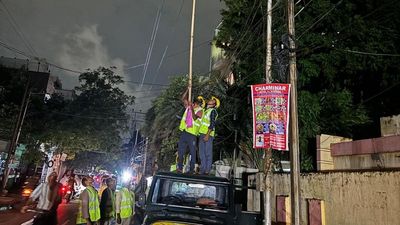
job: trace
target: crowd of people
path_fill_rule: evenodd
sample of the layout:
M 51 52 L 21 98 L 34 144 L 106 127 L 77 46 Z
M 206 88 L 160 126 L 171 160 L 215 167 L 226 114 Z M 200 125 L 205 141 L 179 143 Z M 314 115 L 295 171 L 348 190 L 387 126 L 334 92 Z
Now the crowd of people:
M 116 191 L 116 179 L 112 177 L 107 177 L 103 178 L 101 187 L 97 191 L 93 186 L 94 181 L 92 177 L 88 176 L 84 176 L 81 181 L 84 190 L 79 194 L 79 208 L 76 220 L 76 224 L 95 225 L 113 225 L 117 224 L 128 225 L 133 224 L 133 217 L 135 213 L 135 196 L 133 192 L 129 181 L 122 183 L 122 188 Z M 23 206 L 20 212 L 25 213 L 29 209 L 33 207 L 36 201 L 38 201 L 36 208 L 40 213 L 33 219 L 33 225 L 57 225 L 57 209 L 63 198 L 61 191 L 62 184 L 57 181 L 57 172 L 52 172 L 48 177 L 46 182 L 39 185 L 32 193 L 24 208 Z M 72 178 L 68 180 L 72 183 Z
M 188 89 L 182 96 L 182 99 L 185 109 L 184 113 L 180 122 L 179 129 L 181 133 L 178 144 L 178 155 L 176 171 L 182 174 L 183 170 L 183 162 L 188 148 L 189 150 L 190 165 L 188 172 L 191 173 L 199 173 L 204 175 L 208 175 L 212 169 L 213 155 L 213 142 L 215 135 L 215 127 L 218 116 L 217 109 L 220 105 L 220 100 L 213 96 L 207 101 L 201 96 L 198 96 L 192 103 L 188 98 Z M 198 147 L 200 161 L 197 160 L 197 149 Z M 196 164 L 200 164 L 199 171 L 195 166 Z

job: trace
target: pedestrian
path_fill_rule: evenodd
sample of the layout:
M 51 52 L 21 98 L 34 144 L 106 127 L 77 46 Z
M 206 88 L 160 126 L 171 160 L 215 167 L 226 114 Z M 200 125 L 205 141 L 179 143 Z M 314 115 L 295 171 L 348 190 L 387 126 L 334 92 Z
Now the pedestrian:
M 52 172 L 47 178 L 47 182 L 41 184 L 35 188 L 25 206 L 22 207 L 21 212 L 25 214 L 27 210 L 34 205 L 35 201 L 38 200 L 38 205 L 37 203 L 36 209 L 41 212 L 33 221 L 33 225 L 57 225 L 57 209 L 62 200 L 61 187 L 63 186 L 57 182 L 57 176 L 58 176 L 56 172 Z
M 201 119 L 203 115 L 203 111 L 202 104 L 204 108 L 205 101 L 201 95 L 197 97 L 193 104 L 191 102 L 187 97 L 188 91 L 187 89 L 182 96 L 182 100 L 185 107 L 185 111 L 180 122 L 179 129 L 181 132 L 180 138 L 178 144 L 178 159 L 177 172 L 183 172 L 183 164 L 184 156 L 186 153 L 186 149 L 189 148 L 190 152 L 190 167 L 189 172 L 192 173 L 194 172 L 196 160 L 196 149 L 197 137 L 199 133 L 200 123 Z
M 105 175 L 101 177 L 101 182 L 100 186 L 98 190 L 99 198 L 101 198 L 103 192 L 107 187 L 106 180 L 110 177 L 107 175 Z
M 122 187 L 116 194 L 116 210 L 117 224 L 126 225 L 130 225 L 131 221 L 132 218 L 135 213 L 135 198 L 134 193 L 129 190 L 130 186 L 130 182 L 124 182 Z
M 103 191 L 100 202 L 100 213 L 101 217 L 100 221 L 100 225 L 114 225 L 115 223 L 115 195 L 116 183 L 115 179 L 111 178 L 107 178 L 106 180 L 107 188 Z
M 82 183 L 85 188 L 80 195 L 80 202 L 76 225 L 77 224 L 96 225 L 97 225 L 99 220 L 100 220 L 100 211 L 98 195 L 97 191 L 94 189 L 93 184 L 93 179 L 90 177 L 85 177 L 82 179 Z
M 219 108 L 220 104 L 220 100 L 213 96 L 207 103 L 207 108 L 204 113 L 204 115 L 201 120 L 201 125 L 199 131 L 200 136 L 199 137 L 199 151 L 201 163 L 200 170 L 200 174 L 209 174 L 211 170 L 212 166 L 213 158 L 213 142 L 215 135 L 215 125 L 218 115 L 216 108 Z

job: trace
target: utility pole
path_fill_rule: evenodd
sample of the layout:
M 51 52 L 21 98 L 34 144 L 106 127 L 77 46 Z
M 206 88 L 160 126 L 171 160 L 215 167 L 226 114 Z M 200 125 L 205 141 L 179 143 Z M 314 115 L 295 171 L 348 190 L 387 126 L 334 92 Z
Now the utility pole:
M 146 168 L 147 158 L 148 142 L 148 137 L 146 137 L 145 141 L 144 152 L 143 167 L 143 173 L 142 177 L 145 177 Z
M 272 155 L 272 149 L 264 149 L 265 153 L 264 156 L 264 175 L 265 181 L 264 179 L 265 185 L 264 192 L 264 225 L 271 225 L 271 196 L 272 182 L 270 170 L 270 166 Z M 272 0 L 267 0 L 267 10 L 266 45 L 266 83 L 271 83 L 272 79 L 272 52 L 271 47 L 272 49 Z
M 192 71 L 193 57 L 193 51 L 194 33 L 194 28 L 195 16 L 196 0 L 192 0 L 192 8 L 191 27 L 190 40 L 189 59 L 189 72 L 188 91 L 188 100 L 191 101 L 192 101 L 192 75 L 193 69 Z
M 2 179 L 1 188 L 0 186 L 1 191 L 5 190 L 8 180 L 8 178 L 10 170 L 10 164 L 14 156 L 15 150 L 18 143 L 19 138 L 21 131 L 22 126 L 27 110 L 29 102 L 31 87 L 31 75 L 27 71 L 28 77 L 28 78 L 25 89 L 19 112 L 17 119 L 17 121 L 14 127 L 11 140 L 10 140 L 7 157 L 3 174 Z
M 272 45 L 272 0 L 267 0 L 267 18 L 266 37 L 267 35 L 266 40 L 266 83 L 271 83 L 272 79 L 272 69 L 271 71 L 272 65 L 272 49 L 271 51 Z
M 294 9 L 294 0 L 288 0 L 287 6 L 288 24 L 289 48 L 289 78 L 291 86 L 290 103 L 290 135 L 291 139 L 290 144 L 290 160 L 291 168 L 290 166 L 291 188 L 291 216 L 292 220 L 291 224 L 296 225 L 300 225 L 300 182 L 299 147 L 298 117 L 297 94 L 297 80 L 296 57 L 295 32 Z

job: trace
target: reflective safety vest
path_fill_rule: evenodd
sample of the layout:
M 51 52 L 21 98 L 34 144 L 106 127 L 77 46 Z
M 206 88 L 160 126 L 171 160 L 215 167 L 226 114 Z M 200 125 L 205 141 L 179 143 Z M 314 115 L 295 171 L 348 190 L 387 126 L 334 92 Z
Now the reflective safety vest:
M 123 218 L 127 218 L 131 217 L 134 213 L 133 209 L 134 205 L 134 194 L 131 192 L 126 188 L 122 188 L 120 191 L 121 196 L 120 217 Z
M 88 191 L 89 200 L 88 204 L 89 208 L 89 217 L 92 222 L 98 221 L 100 218 L 100 210 L 98 196 L 97 192 L 94 188 L 89 186 L 89 187 L 86 188 L 87 193 Z M 79 205 L 79 209 L 76 223 L 79 224 L 87 223 L 86 219 L 83 218 L 82 213 L 82 202 L 80 201 Z
M 211 113 L 214 109 L 217 114 L 217 111 L 213 108 L 208 108 L 204 113 L 202 118 L 201 119 L 201 124 L 199 129 L 199 133 L 202 134 L 206 134 L 208 133 L 208 129 L 210 125 L 210 119 Z M 210 136 L 214 137 L 215 135 L 215 126 L 214 128 L 210 134 Z M 218 113 L 215 118 L 215 120 L 217 119 L 218 115 Z
M 179 128 L 180 131 L 185 131 L 196 136 L 199 134 L 199 130 L 201 123 L 201 118 L 198 118 L 193 121 L 193 126 L 191 127 L 187 127 L 186 120 L 187 112 L 189 108 L 186 108 L 186 109 L 182 117 Z M 198 107 L 194 109 L 194 113 L 197 114 L 198 112 L 204 110 L 200 107 Z

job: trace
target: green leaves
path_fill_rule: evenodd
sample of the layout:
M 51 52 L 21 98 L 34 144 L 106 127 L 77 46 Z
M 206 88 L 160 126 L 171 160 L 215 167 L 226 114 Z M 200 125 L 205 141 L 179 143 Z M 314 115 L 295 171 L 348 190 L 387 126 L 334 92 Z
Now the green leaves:
M 379 116 L 399 114 L 400 104 L 398 100 L 400 92 L 394 90 L 400 79 L 400 66 L 398 57 L 376 56 L 372 54 L 355 54 L 348 50 L 376 53 L 386 53 L 399 54 L 400 20 L 397 15 L 400 9 L 400 3 L 396 1 L 361 0 L 339 1 L 322 0 L 299 2 L 296 6 L 296 13 L 303 9 L 296 17 L 296 33 L 299 99 L 298 97 L 300 142 L 303 169 L 312 169 L 311 157 L 316 149 L 309 149 L 309 143 L 313 142 L 315 135 L 322 133 L 333 134 L 356 138 L 369 137 L 380 129 L 371 125 L 379 123 Z M 246 125 L 251 124 L 251 118 L 246 103 L 249 93 L 247 85 L 263 82 L 265 67 L 264 31 L 266 24 L 265 2 L 241 0 L 225 0 L 226 9 L 222 11 L 222 23 L 216 40 L 220 47 L 224 49 L 236 79 L 236 91 L 244 94 L 245 98 L 238 98 L 239 115 L 243 115 L 241 119 L 242 138 L 251 138 L 251 128 L 246 130 Z M 276 76 L 285 72 L 287 56 L 287 37 L 285 11 L 285 4 L 277 2 L 273 10 L 273 48 L 285 47 L 275 58 L 273 69 L 274 80 L 285 81 L 286 79 Z M 260 17 L 262 22 L 258 23 Z
M 95 70 L 88 71 L 80 75 L 79 79 L 82 84 L 76 88 L 78 95 L 72 100 L 65 100 L 61 95 L 53 94 L 49 100 L 45 101 L 41 98 L 32 98 L 23 128 L 20 142 L 29 144 L 30 152 L 37 152 L 39 145 L 36 143 L 44 143 L 49 147 L 57 147 L 57 151 L 66 153 L 73 157 L 77 152 L 88 151 L 94 151 L 102 152 L 116 156 L 120 156 L 122 143 L 121 132 L 126 130 L 129 119 L 128 108 L 134 101 L 134 97 L 127 95 L 117 86 L 123 82 L 122 77 L 114 73 L 113 68 L 107 68 L 101 67 Z

